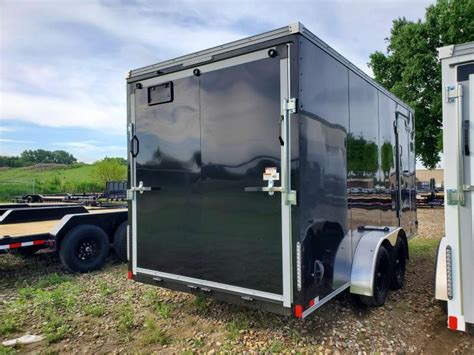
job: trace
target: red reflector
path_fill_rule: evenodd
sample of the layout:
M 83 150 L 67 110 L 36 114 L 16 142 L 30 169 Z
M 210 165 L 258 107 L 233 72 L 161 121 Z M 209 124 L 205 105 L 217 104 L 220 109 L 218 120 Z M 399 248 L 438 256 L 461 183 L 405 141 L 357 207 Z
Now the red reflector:
M 19 248 L 21 247 L 21 243 L 13 243 L 9 244 L 9 246 L 11 249 L 15 248 Z
M 296 305 L 295 308 L 295 316 L 298 318 L 302 318 L 303 314 L 303 310 L 301 305 Z
M 457 330 L 458 328 L 458 321 L 457 317 L 453 316 L 449 316 L 448 321 L 448 328 L 453 330 Z
M 33 241 L 33 245 L 40 245 L 45 244 L 45 240 L 35 240 L 37 241 Z
M 128 271 L 127 277 L 130 281 L 131 280 L 133 279 L 133 275 L 132 271 Z
M 311 299 L 309 303 L 310 308 L 311 307 L 314 306 L 315 302 L 314 299 Z

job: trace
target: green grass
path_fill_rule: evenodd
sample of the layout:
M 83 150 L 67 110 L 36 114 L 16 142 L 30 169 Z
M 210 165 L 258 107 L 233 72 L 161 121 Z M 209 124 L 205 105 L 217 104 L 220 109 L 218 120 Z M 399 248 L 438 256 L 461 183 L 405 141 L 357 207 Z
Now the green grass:
M 0 201 L 10 201 L 14 196 L 33 193 L 33 184 L 35 193 L 46 193 L 77 192 L 98 192 L 103 190 L 104 186 L 95 182 L 92 176 L 93 165 L 78 163 L 80 164 L 58 166 L 38 167 L 33 166 L 29 167 L 15 168 L 0 168 Z
M 15 332 L 18 328 L 18 321 L 14 313 L 10 312 L 4 315 L 0 320 L 0 336 L 6 335 Z
M 409 248 L 410 258 L 424 259 L 429 258 L 434 258 L 439 244 L 439 239 L 418 237 L 413 239 L 409 243 Z
M 210 302 L 208 298 L 200 294 L 197 294 L 194 301 L 194 307 L 199 311 L 207 311 L 209 308 Z
M 99 288 L 100 294 L 103 298 L 106 298 L 116 292 L 117 292 L 117 288 L 110 285 L 106 282 L 104 281 L 99 284 Z
M 95 317 L 100 317 L 104 315 L 106 311 L 106 307 L 105 304 L 92 304 L 90 305 L 86 305 L 84 308 L 84 313 L 87 315 Z
M 5 355 L 16 354 L 16 353 L 15 349 L 10 347 L 6 347 L 1 344 L 0 345 L 0 355 Z
M 230 340 L 237 340 L 240 336 L 240 331 L 243 330 L 247 330 L 249 326 L 249 322 L 245 319 L 241 320 L 235 320 L 228 323 L 227 323 L 225 327 L 228 332 L 227 338 Z
M 8 302 L 4 306 L 0 311 L 0 335 L 5 335 L 22 330 L 22 326 L 28 317 L 32 316 L 25 311 L 33 309 L 33 315 L 38 318 L 38 323 L 41 324 L 41 332 L 46 338 L 48 342 L 56 342 L 64 338 L 71 330 L 70 324 L 77 310 L 77 298 L 82 290 L 70 275 L 65 275 L 53 274 L 44 277 L 29 287 L 23 287 L 18 289 L 18 298 Z
M 166 334 L 166 332 L 158 328 L 156 321 L 152 318 L 147 318 L 144 323 L 145 331 L 141 334 L 140 338 L 140 342 L 144 345 L 150 345 L 155 344 L 166 345 L 171 343 L 171 339 L 169 335 Z
M 164 319 L 166 319 L 170 318 L 170 317 L 172 310 L 171 306 L 159 300 L 155 302 L 155 310 L 160 317 Z
M 58 285 L 65 282 L 69 282 L 73 280 L 72 276 L 70 275 L 63 274 L 63 275 L 57 273 L 53 273 L 44 277 L 37 282 L 35 286 L 37 288 L 46 288 L 51 286 Z
M 283 351 L 284 347 L 284 345 L 282 341 L 278 340 L 274 340 L 271 345 L 270 351 L 272 352 L 270 353 L 281 353 Z
M 127 333 L 132 329 L 134 328 L 135 324 L 134 312 L 132 307 L 130 303 L 126 304 L 124 304 L 117 307 L 116 311 L 118 322 L 118 330 L 123 333 Z

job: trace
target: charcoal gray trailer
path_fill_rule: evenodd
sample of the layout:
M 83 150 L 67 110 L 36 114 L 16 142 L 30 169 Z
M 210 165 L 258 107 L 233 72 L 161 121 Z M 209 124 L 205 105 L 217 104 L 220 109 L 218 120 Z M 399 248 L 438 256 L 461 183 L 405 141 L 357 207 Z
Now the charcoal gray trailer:
M 474 135 L 474 42 L 448 46 L 438 49 L 442 67 L 443 110 L 443 142 L 445 193 L 445 236 L 441 241 L 438 250 L 436 269 L 436 299 L 447 303 L 448 319 L 448 327 L 453 330 L 467 331 L 474 332 L 474 279 L 473 275 L 474 265 L 474 206 L 473 202 L 474 180 L 474 153 L 473 149 Z
M 300 24 L 296 23 L 276 30 L 132 71 L 127 78 L 129 152 L 129 277 L 137 281 L 199 294 L 303 318 L 344 290 L 357 294 L 367 305 L 382 306 L 389 289 L 403 287 L 409 237 L 416 232 L 414 121 L 412 110 Z

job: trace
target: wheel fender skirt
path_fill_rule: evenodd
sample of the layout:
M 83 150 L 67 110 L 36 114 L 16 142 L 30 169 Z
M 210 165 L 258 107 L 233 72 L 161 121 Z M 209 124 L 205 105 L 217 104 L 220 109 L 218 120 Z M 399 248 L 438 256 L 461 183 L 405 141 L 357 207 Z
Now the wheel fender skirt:
M 392 228 L 394 227 L 383 230 L 371 230 L 361 236 L 357 245 L 354 255 L 351 273 L 351 282 L 350 293 L 368 296 L 373 296 L 374 275 L 378 251 L 384 240 L 388 240 L 392 246 L 395 246 L 396 241 L 401 228 Z M 358 231 L 353 231 L 353 233 L 358 233 Z
M 435 270 L 435 299 L 444 301 L 448 301 L 447 288 L 447 266 L 446 255 L 447 237 L 442 237 L 438 249 Z

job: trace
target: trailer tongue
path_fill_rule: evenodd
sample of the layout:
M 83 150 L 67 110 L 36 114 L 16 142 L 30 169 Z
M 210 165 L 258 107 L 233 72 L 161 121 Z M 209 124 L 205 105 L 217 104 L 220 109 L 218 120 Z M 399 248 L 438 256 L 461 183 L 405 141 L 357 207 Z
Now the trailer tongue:
M 311 33 L 300 22 L 280 29 L 132 71 L 127 79 L 130 187 L 128 191 L 130 220 L 130 274 L 135 280 L 249 305 L 299 317 L 305 317 L 339 293 L 350 288 L 365 303 L 376 306 L 382 305 L 389 289 L 403 287 L 408 238 L 416 229 L 415 163 L 413 145 L 414 118 L 411 109 Z

